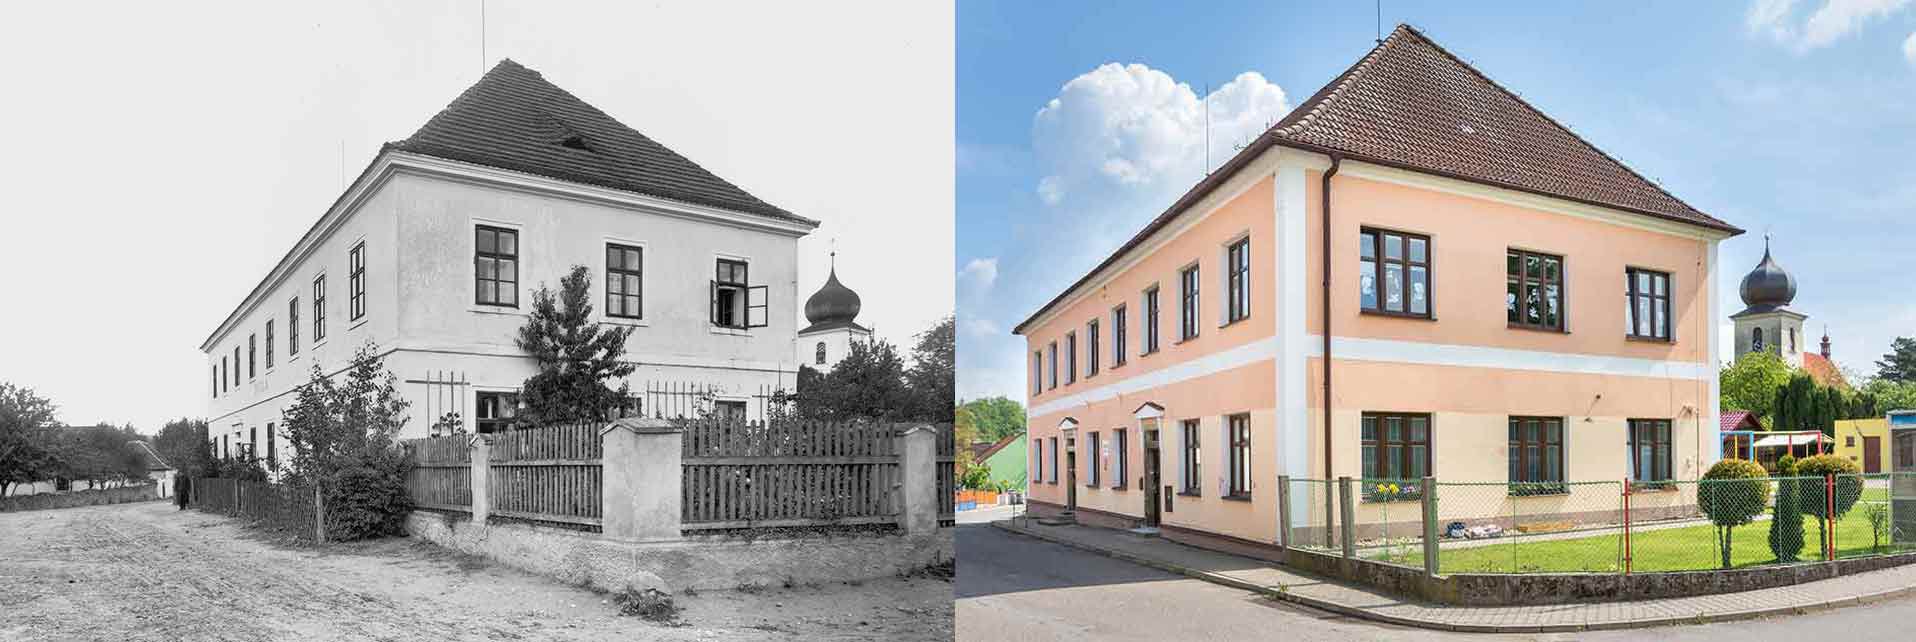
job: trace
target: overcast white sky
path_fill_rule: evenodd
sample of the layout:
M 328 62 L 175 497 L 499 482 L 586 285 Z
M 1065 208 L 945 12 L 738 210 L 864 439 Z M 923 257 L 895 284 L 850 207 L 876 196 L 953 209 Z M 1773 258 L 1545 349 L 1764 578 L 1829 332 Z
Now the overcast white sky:
M 511 58 L 762 199 L 824 224 L 799 245 L 801 297 L 824 281 L 827 247 L 836 238 L 841 279 L 865 299 L 860 320 L 901 346 L 953 307 L 953 8 L 941 3 L 638 3 L 487 0 L 482 58 L 480 0 L 410 2 L 10 3 L 0 11 L 0 58 L 10 61 L 8 98 L 0 103 L 0 174 L 8 177 L 0 243 L 0 380 L 30 387 L 56 402 L 66 423 L 129 422 L 150 433 L 168 418 L 205 414 L 204 367 L 197 346 L 308 228 L 384 142 L 406 137 L 503 56 Z

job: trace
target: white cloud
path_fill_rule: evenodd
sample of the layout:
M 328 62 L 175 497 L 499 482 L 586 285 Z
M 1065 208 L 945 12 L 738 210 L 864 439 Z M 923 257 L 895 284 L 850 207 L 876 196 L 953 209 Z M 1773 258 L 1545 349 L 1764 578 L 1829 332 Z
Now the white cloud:
M 1169 184 L 1186 187 L 1203 176 L 1206 168 L 1206 102 L 1209 110 L 1209 166 L 1214 169 L 1233 154 L 1236 148 L 1263 132 L 1290 108 L 1283 90 L 1256 72 L 1245 72 L 1210 93 L 1208 101 L 1200 98 L 1189 85 L 1142 64 L 1120 65 L 1112 62 L 1074 78 L 1034 116 L 1033 146 L 1042 174 L 1036 188 L 1044 203 L 1056 206 L 1074 194 L 1114 187 L 1148 189 Z
M 1869 21 L 1886 17 L 1908 7 L 1912 0 L 1826 0 L 1798 24 L 1796 13 L 1797 0 L 1755 0 L 1746 16 L 1746 26 L 1754 33 L 1765 36 L 1800 53 L 1828 46 L 1858 31 Z
M 1912 32 L 1902 45 L 1902 52 L 1906 60 L 1912 65 L 1916 65 L 1916 32 Z
M 958 280 L 980 292 L 989 290 L 995 282 L 998 274 L 998 259 L 994 257 L 987 258 L 973 258 L 958 272 Z
M 969 317 L 962 322 L 963 329 L 968 335 L 979 337 L 998 337 L 1002 332 L 1002 328 L 995 322 L 989 319 L 978 317 Z

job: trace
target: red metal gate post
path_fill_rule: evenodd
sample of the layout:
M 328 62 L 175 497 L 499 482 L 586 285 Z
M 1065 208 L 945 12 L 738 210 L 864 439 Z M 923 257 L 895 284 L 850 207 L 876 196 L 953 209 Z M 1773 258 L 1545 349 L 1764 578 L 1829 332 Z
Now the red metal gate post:
M 1631 573 L 1633 560 L 1631 511 L 1631 486 L 1629 480 L 1625 479 L 1622 483 L 1623 521 L 1623 572 L 1626 576 Z

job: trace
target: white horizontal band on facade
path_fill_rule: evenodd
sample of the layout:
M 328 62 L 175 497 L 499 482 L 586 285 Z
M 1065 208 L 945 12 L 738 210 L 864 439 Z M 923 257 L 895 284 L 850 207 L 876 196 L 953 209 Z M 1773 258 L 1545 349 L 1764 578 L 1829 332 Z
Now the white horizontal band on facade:
M 1702 363 L 1406 341 L 1333 336 L 1332 349 L 1334 359 L 1443 366 L 1670 379 L 1695 380 L 1712 379 L 1715 375 L 1713 365 Z M 1276 357 L 1279 351 L 1276 340 L 1258 341 L 1113 383 L 1033 405 L 1028 415 L 1040 416 L 1215 374 Z M 1322 357 L 1321 335 L 1306 335 L 1306 357 Z

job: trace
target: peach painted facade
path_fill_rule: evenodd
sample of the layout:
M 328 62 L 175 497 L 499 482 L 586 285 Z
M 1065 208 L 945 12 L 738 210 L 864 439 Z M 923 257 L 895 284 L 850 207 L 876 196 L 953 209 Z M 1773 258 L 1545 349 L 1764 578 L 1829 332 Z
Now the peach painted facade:
M 1633 473 L 1629 420 L 1669 421 L 1669 478 L 1695 480 L 1716 457 L 1716 245 L 1728 233 L 1622 211 L 1348 160 L 1331 181 L 1330 301 L 1332 390 L 1329 444 L 1324 433 L 1321 184 L 1328 156 L 1274 146 L 1022 326 L 1027 373 L 1048 375 L 1054 340 L 1063 361 L 1066 333 L 1078 336 L 1078 376 L 1069 385 L 1061 363 L 1056 387 L 1027 388 L 1032 455 L 1031 500 L 1066 505 L 1066 472 L 1054 472 L 1052 442 L 1076 446 L 1076 506 L 1141 520 L 1145 514 L 1145 431 L 1158 429 L 1160 486 L 1185 489 L 1182 421 L 1198 420 L 1199 472 L 1194 494 L 1176 493 L 1159 519 L 1165 525 L 1266 542 L 1277 540 L 1277 476 L 1316 479 L 1363 476 L 1360 422 L 1364 413 L 1413 413 L 1429 416 L 1429 473 L 1444 482 L 1508 482 L 1510 418 L 1534 415 L 1562 421 L 1562 482 L 1611 482 L 1540 497 L 1510 497 L 1500 484 L 1473 501 L 1443 502 L 1444 517 L 1464 519 L 1511 510 L 1569 512 L 1615 508 L 1617 490 Z M 1359 236 L 1364 227 L 1428 236 L 1430 318 L 1402 318 L 1359 311 Z M 1515 328 L 1506 322 L 1506 253 L 1513 248 L 1563 257 L 1562 332 Z M 1626 268 L 1668 273 L 1670 341 L 1626 337 Z M 1223 326 L 1225 247 L 1242 237 L 1250 239 L 1249 318 Z M 1229 484 L 1227 417 L 1249 415 L 1248 497 L 1225 498 Z M 1194 263 L 1200 267 L 1199 335 L 1178 343 L 1180 270 Z M 1416 502 L 1365 502 L 1358 508 L 1361 523 L 1417 519 Z M 1158 285 L 1160 351 L 1143 355 L 1142 292 Z M 1126 365 L 1111 367 L 1113 312 L 1122 303 L 1128 316 Z M 1086 325 L 1095 318 L 1100 325 L 1100 371 L 1086 377 Z M 1293 525 L 1320 521 L 1323 501 L 1294 501 Z M 1687 492 L 1647 493 L 1642 505 L 1689 504 Z M 1089 434 L 1099 434 L 1098 488 L 1089 487 Z M 1127 440 L 1121 485 L 1112 440 L 1119 429 Z

